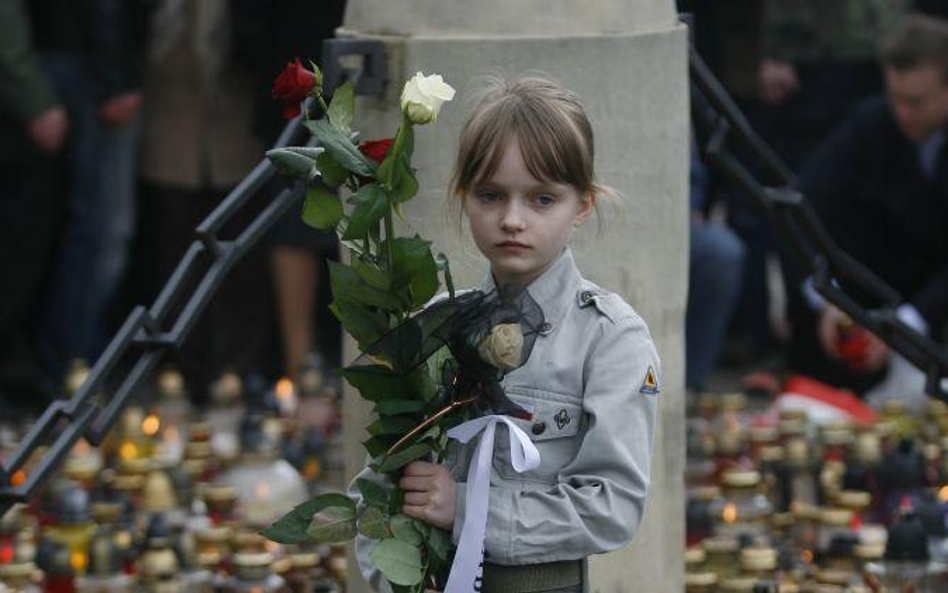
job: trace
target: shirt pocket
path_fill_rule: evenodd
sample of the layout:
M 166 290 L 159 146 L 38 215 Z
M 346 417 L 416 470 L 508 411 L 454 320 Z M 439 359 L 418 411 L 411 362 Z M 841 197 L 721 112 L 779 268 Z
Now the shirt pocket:
M 530 421 L 512 418 L 513 422 L 530 437 L 540 454 L 540 466 L 536 469 L 520 474 L 512 467 L 509 437 L 506 427 L 498 431 L 495 442 L 494 471 L 502 478 L 556 484 L 561 469 L 574 459 L 582 439 L 583 410 L 580 401 L 572 397 L 544 390 L 510 387 L 506 391 L 509 398 L 533 414 Z

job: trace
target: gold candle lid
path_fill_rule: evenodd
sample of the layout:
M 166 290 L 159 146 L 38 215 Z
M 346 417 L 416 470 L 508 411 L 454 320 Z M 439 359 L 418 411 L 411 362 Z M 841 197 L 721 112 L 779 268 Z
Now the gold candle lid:
M 267 552 L 241 552 L 233 555 L 233 561 L 235 566 L 241 568 L 256 568 L 269 567 L 273 561 L 273 555 Z
M 95 521 L 100 524 L 110 524 L 116 522 L 120 517 L 124 509 L 122 503 L 112 502 L 94 502 L 91 506 L 92 515 Z
M 876 560 L 880 559 L 884 556 L 886 544 L 884 543 L 859 543 L 853 546 L 853 554 L 858 558 L 864 560 Z
M 820 521 L 823 525 L 844 527 L 845 526 L 849 526 L 852 520 L 853 514 L 852 510 L 843 508 L 825 508 L 821 510 L 819 515 Z
M 231 529 L 226 526 L 213 526 L 206 527 L 195 532 L 195 537 L 196 541 L 199 545 L 204 544 L 211 544 L 215 545 L 222 544 L 227 544 L 231 538 Z
M 750 546 L 740 551 L 740 564 L 743 570 L 760 572 L 761 571 L 771 571 L 776 569 L 777 563 L 777 552 L 774 548 Z
M 785 456 L 784 447 L 777 445 L 776 445 L 762 447 L 759 454 L 759 458 L 761 462 L 778 462 L 783 460 Z
M 140 565 L 140 570 L 143 575 L 150 577 L 160 577 L 174 574 L 179 570 L 177 559 L 173 551 L 169 548 L 159 548 L 145 551 L 141 556 Z
M 758 582 L 758 578 L 753 576 L 740 576 L 736 577 L 732 577 L 721 580 L 719 586 L 720 590 L 731 593 L 751 593 Z
M 798 520 L 818 520 L 820 516 L 820 508 L 816 506 L 800 501 L 791 501 L 791 512 L 794 518 Z
M 818 583 L 844 586 L 848 584 L 854 575 L 851 571 L 835 568 L 826 568 L 822 569 L 818 569 L 816 573 L 816 579 Z
M 235 531 L 231 540 L 232 545 L 235 550 L 242 552 L 265 552 L 267 548 L 267 543 L 269 540 L 262 535 L 254 531 L 244 530 Z
M 320 565 L 321 559 L 318 553 L 314 552 L 298 552 L 290 555 L 294 568 L 301 569 L 305 569 L 314 568 Z
M 216 502 L 232 502 L 237 500 L 238 496 L 238 492 L 233 486 L 216 484 L 208 484 L 203 488 L 202 497 L 207 503 Z
M 809 445 L 805 439 L 801 438 L 793 438 L 787 441 L 785 448 L 787 459 L 793 464 L 797 466 L 805 465 L 809 460 Z
M 756 444 L 761 444 L 775 442 L 778 438 L 779 435 L 777 426 L 773 425 L 754 425 L 749 430 L 749 440 Z
M 141 475 L 143 476 L 153 470 L 153 461 L 148 458 L 122 458 L 119 462 L 119 473 L 123 475 Z
M 160 372 L 157 378 L 157 385 L 160 396 L 167 398 L 180 398 L 185 395 L 184 388 L 184 379 L 181 373 L 176 368 L 166 368 Z
M 837 493 L 835 497 L 836 504 L 844 508 L 852 510 L 861 510 L 867 507 L 871 504 L 871 493 L 863 491 L 851 490 L 844 490 Z
M 0 565 L 0 578 L 21 579 L 31 577 L 39 570 L 37 566 L 33 561 L 15 562 L 11 562 Z
M 778 421 L 778 432 L 783 437 L 793 437 L 803 435 L 806 429 L 806 423 L 805 419 L 795 418 L 789 418 L 787 419 L 782 419 Z
M 721 480 L 723 486 L 729 488 L 752 488 L 757 486 L 760 481 L 760 476 L 759 472 L 751 470 L 746 470 L 730 469 L 722 473 Z
M 149 473 L 145 481 L 143 494 L 142 509 L 146 512 L 164 512 L 172 510 L 177 507 L 177 496 L 175 487 L 169 475 L 165 471 L 157 470 Z
M 188 460 L 202 459 L 207 459 L 213 456 L 213 448 L 209 441 L 195 441 L 193 440 L 186 443 L 184 456 Z
M 696 572 L 698 573 L 685 572 L 685 583 L 687 587 L 708 587 L 716 585 L 719 577 L 715 572 Z
M 686 565 L 691 564 L 702 564 L 706 559 L 707 554 L 704 548 L 700 546 L 691 546 L 686 549 L 685 554 L 685 561 Z
M 707 553 L 735 553 L 739 547 L 739 543 L 736 538 L 729 536 L 714 536 L 703 539 L 702 545 Z

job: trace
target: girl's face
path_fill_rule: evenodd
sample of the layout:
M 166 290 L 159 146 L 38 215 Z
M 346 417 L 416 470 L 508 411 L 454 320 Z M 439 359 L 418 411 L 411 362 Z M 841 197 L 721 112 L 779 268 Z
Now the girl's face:
M 573 186 L 537 180 L 531 175 L 524 162 L 518 142 L 515 138 L 508 142 L 496 171 L 491 178 L 475 186 L 463 196 L 463 209 L 469 220 L 472 234 L 479 249 L 490 261 L 492 273 L 498 283 L 515 282 L 526 286 L 545 271 L 567 246 L 573 228 L 583 223 L 594 209 L 596 197 L 593 193 L 582 194 Z

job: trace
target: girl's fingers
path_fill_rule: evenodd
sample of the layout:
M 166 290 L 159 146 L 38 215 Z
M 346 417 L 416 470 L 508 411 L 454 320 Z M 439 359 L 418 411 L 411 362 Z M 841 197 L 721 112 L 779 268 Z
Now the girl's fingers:
M 403 513 L 409 517 L 421 520 L 425 520 L 426 514 L 426 506 L 413 505 L 405 504 L 402 508 Z
M 406 492 L 404 498 L 405 505 L 418 506 L 422 506 L 427 505 L 430 501 L 430 494 L 427 492 Z
M 409 464 L 405 467 L 404 476 L 431 476 L 435 474 L 439 466 L 438 464 L 420 461 L 416 461 Z
M 405 476 L 398 482 L 401 489 L 407 492 L 412 491 L 426 491 L 430 489 L 430 483 L 431 481 L 429 477 L 411 477 Z

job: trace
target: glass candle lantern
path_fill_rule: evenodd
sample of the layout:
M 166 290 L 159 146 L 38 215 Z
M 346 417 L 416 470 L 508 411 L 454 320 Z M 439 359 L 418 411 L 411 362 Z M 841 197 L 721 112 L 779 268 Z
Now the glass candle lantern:
M 721 479 L 723 504 L 721 518 L 716 530 L 720 534 L 738 537 L 743 535 L 755 539 L 765 537 L 770 517 L 773 513 L 773 506 L 768 498 L 760 491 L 760 474 L 755 471 L 736 469 L 729 469 L 722 474 Z

